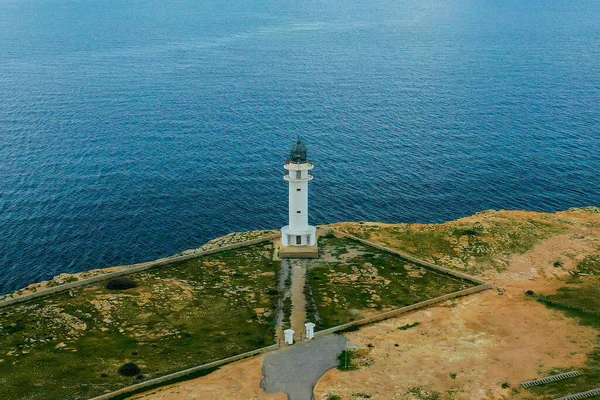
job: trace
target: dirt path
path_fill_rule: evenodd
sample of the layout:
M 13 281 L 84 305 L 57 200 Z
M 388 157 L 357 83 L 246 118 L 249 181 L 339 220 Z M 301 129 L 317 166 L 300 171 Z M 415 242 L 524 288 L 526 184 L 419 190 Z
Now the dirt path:
M 306 301 L 304 291 L 305 278 L 307 265 L 306 260 L 294 260 L 291 262 L 292 268 L 292 274 L 291 297 L 292 302 L 291 323 L 291 328 L 295 331 L 295 335 L 298 339 L 303 336 L 305 332 L 306 312 Z

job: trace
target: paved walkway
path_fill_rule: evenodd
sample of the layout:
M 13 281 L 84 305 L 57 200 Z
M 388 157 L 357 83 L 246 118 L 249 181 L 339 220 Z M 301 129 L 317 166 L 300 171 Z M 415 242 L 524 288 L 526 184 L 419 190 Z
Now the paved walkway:
M 267 393 L 287 393 L 289 400 L 314 400 L 313 390 L 320 377 L 328 370 L 338 365 L 337 357 L 344 349 L 348 340 L 342 336 L 334 334 L 300 343 L 279 351 L 265 354 L 263 364 L 263 375 L 266 377 L 262 380 L 261 385 Z

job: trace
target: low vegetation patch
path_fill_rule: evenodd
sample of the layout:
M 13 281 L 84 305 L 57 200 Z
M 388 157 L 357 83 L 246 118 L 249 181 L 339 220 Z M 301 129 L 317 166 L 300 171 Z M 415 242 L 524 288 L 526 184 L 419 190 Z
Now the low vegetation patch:
M 283 301 L 283 307 L 282 305 L 283 315 L 283 329 L 287 329 L 291 327 L 291 319 L 292 305 L 292 301 L 290 297 L 286 297 Z
M 341 371 L 350 371 L 357 370 L 359 366 L 355 363 L 358 357 L 358 352 L 354 350 L 344 350 L 338 357 L 339 363 L 337 369 Z
M 318 329 L 324 329 L 357 320 L 389 310 L 409 305 L 473 286 L 470 282 L 455 279 L 431 271 L 411 263 L 394 254 L 379 250 L 345 238 L 322 238 L 320 242 L 321 252 L 331 256 L 335 260 L 327 261 L 320 259 L 308 261 L 308 280 L 312 297 L 309 302 L 314 302 L 319 319 Z
M 275 277 L 280 264 L 271 260 L 272 244 L 263 244 L 219 253 L 129 275 L 127 278 L 137 283 L 138 287 L 118 291 L 108 290 L 103 282 L 47 296 L 0 310 L 0 399 L 85 399 L 132 384 L 132 380 L 145 380 L 266 346 L 274 343 L 274 311 L 278 298 Z M 123 376 L 118 371 L 129 363 L 139 366 L 143 373 L 131 370 Z
M 341 224 L 335 228 L 361 238 L 385 244 L 390 247 L 409 252 L 425 260 L 436 263 L 448 268 L 460 270 L 473 274 L 489 269 L 500 271 L 506 268 L 505 261 L 513 254 L 521 254 L 531 249 L 536 244 L 550 237 L 567 231 L 568 225 L 565 221 L 543 214 L 532 213 L 528 215 L 516 212 L 495 212 L 488 212 L 476 222 L 457 221 L 444 224 L 417 225 L 401 224 L 392 225 L 370 224 Z
M 578 265 L 576 270 L 574 272 L 575 277 L 583 276 L 596 275 L 600 275 L 600 255 L 589 255 L 584 258 Z
M 408 324 L 404 325 L 398 328 L 400 330 L 407 330 L 409 329 L 417 326 L 420 325 L 420 322 L 414 322 L 416 323 Z
M 414 387 L 410 389 L 405 393 L 408 395 L 412 395 L 412 398 L 419 400 L 442 400 L 441 394 L 439 392 L 428 390 L 424 388 L 419 386 L 420 387 Z

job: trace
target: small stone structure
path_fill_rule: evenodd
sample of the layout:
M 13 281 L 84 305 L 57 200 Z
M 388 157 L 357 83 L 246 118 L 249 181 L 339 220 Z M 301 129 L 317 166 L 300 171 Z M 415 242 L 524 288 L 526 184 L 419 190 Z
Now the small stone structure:
M 313 339 L 314 337 L 314 329 L 316 325 L 314 323 L 310 322 L 306 323 L 305 322 L 306 334 L 306 338 L 309 339 Z
M 289 345 L 292 345 L 294 342 L 294 335 L 295 331 L 291 329 L 288 329 L 284 331 L 285 339 L 285 343 Z

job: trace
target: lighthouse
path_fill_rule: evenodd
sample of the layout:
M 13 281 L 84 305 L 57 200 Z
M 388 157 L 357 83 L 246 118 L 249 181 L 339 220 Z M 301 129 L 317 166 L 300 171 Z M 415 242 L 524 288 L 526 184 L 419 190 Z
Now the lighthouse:
M 307 151 L 306 147 L 299 138 L 291 150 L 290 155 L 284 166 L 285 171 L 284 180 L 288 182 L 289 190 L 288 209 L 289 207 L 289 223 L 281 229 L 281 241 L 280 256 L 283 258 L 304 258 L 317 256 L 316 235 L 316 228 L 308 224 L 308 184 L 313 178 L 311 171 L 315 167 L 307 159 Z

